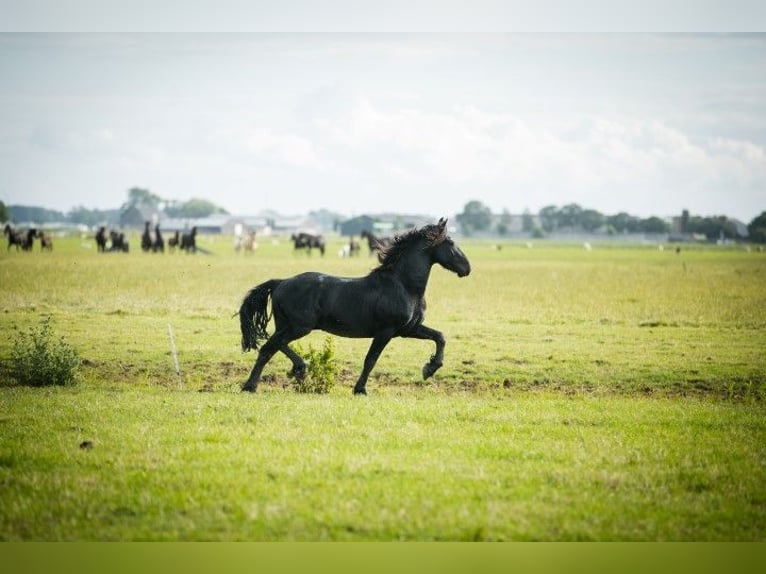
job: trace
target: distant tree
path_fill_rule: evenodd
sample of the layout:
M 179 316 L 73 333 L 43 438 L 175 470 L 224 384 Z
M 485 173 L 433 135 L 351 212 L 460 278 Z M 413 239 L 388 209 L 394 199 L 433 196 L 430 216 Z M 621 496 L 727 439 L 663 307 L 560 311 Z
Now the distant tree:
M 528 211 L 530 210 L 525 210 L 522 216 L 522 230 L 525 232 L 530 233 L 534 231 L 536 227 L 533 215 Z
M 483 231 L 489 229 L 491 222 L 491 209 L 478 200 L 470 200 L 464 207 L 464 211 L 455 217 L 463 230 L 467 235 L 475 231 Z
M 497 228 L 497 232 L 501 235 L 506 235 L 510 231 L 510 227 L 512 222 L 512 217 L 508 209 L 503 209 Z
M 9 215 L 10 219 L 17 222 L 28 222 L 43 223 L 64 221 L 67 217 L 61 212 L 40 207 L 30 206 L 13 205 L 8 207 Z
M 606 223 L 612 227 L 616 233 L 624 233 L 637 230 L 638 219 L 624 212 L 620 212 L 620 213 L 606 217 Z
M 590 209 L 586 209 L 581 212 L 579 217 L 580 221 L 580 225 L 586 232 L 593 232 L 602 227 L 605 221 L 605 216 L 596 210 Z
M 543 207 L 538 214 L 540 218 L 543 230 L 549 233 L 555 230 L 558 226 L 558 220 L 559 209 L 554 205 L 548 205 L 550 206 Z
M 183 218 L 198 218 L 205 217 L 216 214 L 227 214 L 226 210 L 205 199 L 193 198 L 183 203 L 173 202 L 166 206 L 164 212 L 168 217 Z
M 648 218 L 641 221 L 640 223 L 642 231 L 648 233 L 666 233 L 670 230 L 670 226 L 663 220 L 658 217 L 653 216 Z
M 10 213 L 8 209 L 3 201 L 0 201 L 0 222 L 6 222 L 10 220 Z
M 115 210 L 106 210 L 88 209 L 83 206 L 78 206 L 68 211 L 67 218 L 71 223 L 82 224 L 93 227 L 102 224 L 117 224 L 119 221 L 119 211 Z
M 122 207 L 123 211 L 131 207 L 139 208 L 139 210 L 144 209 L 158 210 L 159 206 L 162 201 L 162 198 L 148 190 L 136 187 L 134 187 L 128 190 L 128 200 Z
M 732 239 L 737 236 L 736 225 L 727 216 L 714 216 L 710 217 L 690 216 L 686 225 L 686 232 L 704 235 L 708 240 L 713 241 L 721 238 L 728 239 Z
M 747 227 L 751 241 L 758 243 L 766 243 L 766 210 L 750 222 Z
M 581 216 L 583 211 L 582 207 L 574 203 L 563 206 L 559 211 L 558 216 L 558 226 L 561 228 L 578 229 L 581 225 Z

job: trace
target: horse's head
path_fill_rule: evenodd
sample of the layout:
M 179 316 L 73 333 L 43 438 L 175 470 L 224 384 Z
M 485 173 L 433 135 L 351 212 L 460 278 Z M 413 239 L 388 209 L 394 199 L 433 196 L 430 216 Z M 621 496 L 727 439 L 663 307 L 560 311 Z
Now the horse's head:
M 466 256 L 458 246 L 447 234 L 446 227 L 447 219 L 441 218 L 437 225 L 433 226 L 431 242 L 430 248 L 434 262 L 455 273 L 460 277 L 464 277 L 470 274 L 471 270 L 471 266 Z

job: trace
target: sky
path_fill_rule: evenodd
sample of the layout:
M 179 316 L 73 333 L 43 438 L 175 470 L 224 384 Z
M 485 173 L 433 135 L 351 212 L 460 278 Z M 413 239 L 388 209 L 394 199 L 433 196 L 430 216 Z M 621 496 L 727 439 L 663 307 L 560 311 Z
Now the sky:
M 106 33 L 0 33 L 0 199 L 8 205 L 34 205 L 66 212 L 75 207 L 114 209 L 126 201 L 128 189 L 139 186 L 169 200 L 207 199 L 235 214 L 256 214 L 265 208 L 292 215 L 324 208 L 351 216 L 367 213 L 394 212 L 440 216 L 458 214 L 469 200 L 479 200 L 496 212 L 538 212 L 543 206 L 575 203 L 610 215 L 622 211 L 641 217 L 678 215 L 686 208 L 696 215 L 727 215 L 748 222 L 766 209 L 766 34 L 489 32 L 389 33 L 348 32 L 315 33 Z

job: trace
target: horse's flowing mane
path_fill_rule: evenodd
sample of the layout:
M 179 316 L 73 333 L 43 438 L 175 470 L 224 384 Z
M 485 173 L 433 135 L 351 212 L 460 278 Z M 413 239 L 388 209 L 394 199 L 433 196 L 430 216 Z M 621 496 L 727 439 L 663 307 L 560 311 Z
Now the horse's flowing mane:
M 446 230 L 446 226 L 441 223 L 428 225 L 418 229 L 413 229 L 400 235 L 396 235 L 389 246 L 379 250 L 378 257 L 380 264 L 376 270 L 382 270 L 392 268 L 406 250 L 419 241 L 425 239 L 427 247 L 432 247 L 444 241 L 447 237 Z

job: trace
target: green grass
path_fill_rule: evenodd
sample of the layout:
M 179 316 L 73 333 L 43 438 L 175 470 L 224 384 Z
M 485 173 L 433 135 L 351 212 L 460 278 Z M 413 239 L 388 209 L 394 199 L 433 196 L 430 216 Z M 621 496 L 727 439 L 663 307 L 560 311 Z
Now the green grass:
M 427 324 L 446 333 L 445 366 L 427 383 L 420 381 L 420 368 L 434 350 L 428 342 L 396 340 L 385 350 L 368 384 L 368 398 L 350 396 L 369 340 L 334 339 L 341 373 L 329 395 L 298 395 L 289 388 L 289 360 L 275 357 L 256 396 L 238 392 L 255 358 L 239 349 L 238 321 L 232 317 L 246 291 L 258 282 L 311 268 L 346 276 L 362 275 L 374 265 L 373 259 L 338 260 L 333 245 L 324 259 L 294 256 L 287 245 L 263 242 L 255 256 L 235 255 L 228 241 L 203 236 L 202 245 L 217 255 L 96 254 L 76 240 L 57 240 L 54 253 L 0 253 L 0 356 L 5 374 L 14 337 L 50 315 L 52 329 L 80 352 L 82 383 L 75 387 L 32 389 L 0 384 L 0 540 L 766 540 L 766 304 L 766 255 L 734 249 L 684 249 L 681 254 L 649 248 L 596 245 L 591 252 L 567 245 L 462 245 L 473 263 L 473 274 L 464 280 L 435 267 L 429 284 Z M 181 378 L 174 373 L 167 326 L 172 324 L 181 364 Z M 316 332 L 300 343 L 320 348 L 326 335 Z

